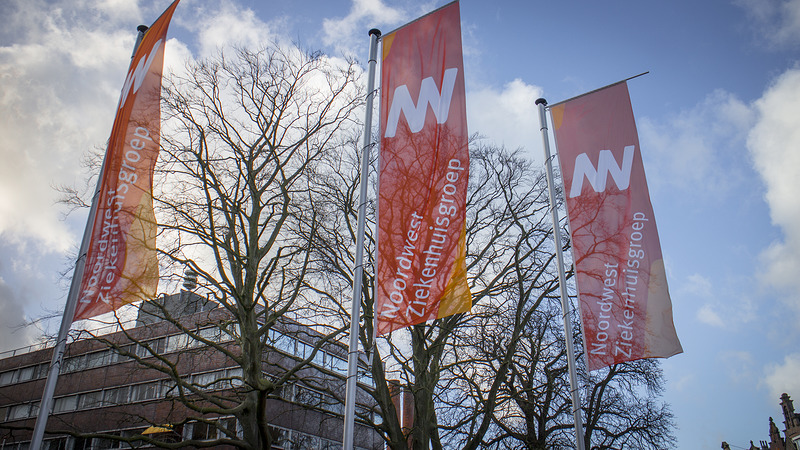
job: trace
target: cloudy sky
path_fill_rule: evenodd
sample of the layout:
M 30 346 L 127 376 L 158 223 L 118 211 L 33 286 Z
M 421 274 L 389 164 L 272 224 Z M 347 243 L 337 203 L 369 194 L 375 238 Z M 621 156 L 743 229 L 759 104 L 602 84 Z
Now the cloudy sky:
M 781 423 L 778 396 L 785 391 L 800 401 L 800 192 L 800 0 L 769 0 L 564 2 L 463 0 L 461 6 L 470 131 L 510 147 L 522 147 L 532 158 L 543 159 L 534 100 L 542 95 L 553 103 L 645 71 L 651 72 L 629 83 L 674 303 L 676 327 L 686 352 L 663 362 L 668 381 L 665 397 L 676 413 L 680 449 L 719 448 L 722 439 L 738 449 L 768 437 L 768 416 Z M 70 262 L 85 222 L 85 212 L 70 214 L 58 202 L 58 185 L 81 186 L 88 175 L 81 161 L 106 142 L 138 25 L 151 23 L 168 4 L 168 0 L 2 0 L 0 8 L 0 144 L 0 351 L 22 347 L 56 325 L 19 326 L 59 309 L 64 303 Z M 282 2 L 271 0 L 184 0 L 175 13 L 167 45 L 166 66 L 178 69 L 187 58 L 202 58 L 231 43 L 252 46 L 268 41 L 293 42 L 337 56 L 350 55 L 366 60 L 370 27 L 388 31 L 445 3 L 440 0 L 325 0 Z

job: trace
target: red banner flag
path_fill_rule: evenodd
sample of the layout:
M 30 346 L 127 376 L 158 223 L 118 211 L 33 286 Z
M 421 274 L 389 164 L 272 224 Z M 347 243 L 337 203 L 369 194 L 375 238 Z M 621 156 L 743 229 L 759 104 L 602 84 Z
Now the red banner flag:
M 165 39 L 170 20 L 179 0 L 176 0 L 146 32 L 132 60 L 121 94 L 105 158 L 83 276 L 74 320 L 86 319 L 116 309 L 125 304 L 155 297 L 158 279 L 158 267 L 155 247 L 156 225 L 152 199 L 152 178 L 160 143 L 160 93 Z
M 665 271 L 655 219 L 649 196 L 627 84 L 622 82 L 553 106 L 551 110 L 567 203 L 588 369 L 592 370 L 627 361 L 650 357 L 667 357 L 683 352 L 674 327 Z
M 469 170 L 469 159 L 459 6 L 455 1 L 383 37 L 381 92 L 381 143 L 378 209 L 378 253 L 376 275 L 376 298 L 377 332 L 382 334 L 411 325 L 469 310 L 472 303 L 466 276 L 465 209 Z

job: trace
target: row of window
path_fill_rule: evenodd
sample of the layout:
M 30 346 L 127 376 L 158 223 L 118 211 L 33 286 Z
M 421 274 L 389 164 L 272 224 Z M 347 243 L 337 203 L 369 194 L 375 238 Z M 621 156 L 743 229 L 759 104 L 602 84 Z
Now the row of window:
M 269 333 L 269 345 L 282 352 L 304 359 L 310 357 L 314 350 L 314 346 L 308 344 L 303 341 L 271 329 Z M 342 376 L 346 376 L 348 371 L 348 361 L 327 351 L 319 349 L 311 361 L 314 365 L 330 370 Z M 369 372 L 359 366 L 357 381 L 374 387 L 374 383 Z
M 107 407 L 139 402 L 166 398 L 175 394 L 175 383 L 169 380 L 159 380 L 151 382 L 110 388 L 54 398 L 53 413 L 61 413 L 101 407 Z M 234 388 L 242 385 L 241 368 L 230 368 L 204 373 L 191 375 L 191 383 L 205 390 L 217 390 Z M 0 408 L 0 418 L 9 421 L 29 418 L 38 415 L 39 401 L 6 407 L 5 415 Z
M 163 354 L 200 346 L 202 342 L 183 334 L 178 334 L 159 338 L 136 344 L 130 344 L 124 348 L 125 352 L 132 353 L 141 358 L 145 358 L 157 354 Z M 124 362 L 129 360 L 112 349 L 107 349 L 65 358 L 60 373 L 70 373 Z M 274 330 L 270 330 L 269 337 L 269 344 L 279 351 L 304 359 L 311 356 L 314 347 L 300 340 Z M 0 373 L 0 386 L 8 385 L 43 378 L 47 375 L 48 362 L 36 365 L 11 370 Z M 348 368 L 347 361 L 329 352 L 319 349 L 311 362 L 319 367 L 325 368 L 341 375 L 346 375 Z M 199 337 L 218 343 L 225 342 L 231 339 L 229 335 L 216 327 L 208 327 L 198 330 Z M 374 386 L 370 377 L 363 372 L 357 381 Z
M 152 382 L 123 386 L 54 398 L 53 413 L 57 414 L 103 407 L 108 407 L 166 398 L 175 395 L 175 384 L 169 380 L 158 380 Z M 341 401 L 326 393 L 300 385 L 288 384 L 277 394 L 284 400 L 339 415 L 343 415 L 343 405 Z M 229 368 L 205 373 L 191 375 L 191 383 L 205 390 L 221 390 L 242 386 L 241 368 Z M 30 402 L 7 407 L 4 415 L 0 408 L 0 415 L 6 422 L 34 417 L 38 414 L 39 402 Z M 374 423 L 380 423 L 380 415 L 373 413 L 357 404 L 359 415 L 370 417 Z
M 269 332 L 269 339 L 268 344 L 278 350 L 287 354 L 296 356 L 303 359 L 310 357 L 314 350 L 314 346 L 308 344 L 303 341 L 271 329 Z M 320 349 L 317 352 L 311 362 L 316 365 L 330 370 L 343 375 L 347 375 L 348 364 L 346 360 Z
M 49 366 L 48 362 L 36 365 L 20 368 L 0 373 L 0 386 L 8 385 L 45 377 Z
M 270 427 L 273 440 L 272 450 L 341 450 L 343 446 L 340 442 L 280 427 Z M 181 439 L 204 440 L 212 440 L 225 437 L 225 432 L 219 429 L 217 424 L 235 433 L 241 438 L 241 429 L 234 417 L 216 419 L 217 423 L 193 422 L 186 424 L 182 433 L 173 432 L 168 436 L 158 436 L 157 439 L 168 441 L 177 441 Z M 106 438 L 77 438 L 67 436 L 44 440 L 42 450 L 105 450 L 127 448 L 132 448 L 132 446 L 124 442 Z M 107 434 L 129 437 L 144 432 L 143 428 L 136 430 L 123 430 L 107 432 Z M 29 443 L 4 444 L 3 449 L 16 450 L 29 450 Z M 368 450 L 364 448 L 356 446 L 355 450 Z
M 157 354 L 163 354 L 200 346 L 202 342 L 185 334 L 178 334 L 150 340 L 136 344 L 130 344 L 122 348 L 125 352 L 132 353 L 141 358 L 145 358 Z M 107 349 L 64 358 L 60 373 L 70 373 L 124 362 L 130 360 L 113 349 Z M 0 373 L 0 386 L 8 385 L 42 378 L 47 375 L 49 363 L 43 363 L 35 365 L 11 370 Z M 207 340 L 220 343 L 231 339 L 228 334 L 216 327 L 207 327 L 197 331 L 198 336 Z
M 217 419 L 211 423 L 199 422 L 192 422 L 183 427 L 183 433 L 171 431 L 156 434 L 151 432 L 151 437 L 164 442 L 179 442 L 183 439 L 208 440 L 225 437 L 224 433 L 215 426 L 213 422 L 218 422 L 221 426 L 229 429 L 236 435 L 241 437 L 241 432 L 234 417 Z M 149 447 L 140 441 L 132 445 L 120 440 L 108 438 L 80 438 L 65 436 L 44 440 L 42 450 L 104 450 Z M 148 432 L 143 428 L 135 429 L 108 431 L 103 434 L 122 437 L 130 437 Z M 5 444 L 2 449 L 29 450 L 30 442 Z
M 330 395 L 314 389 L 299 385 L 287 385 L 281 393 L 281 398 L 305 406 L 325 411 L 339 415 L 344 415 L 344 403 Z M 382 424 L 382 418 L 380 414 L 375 413 L 361 405 L 357 404 L 356 409 L 357 416 L 367 418 L 368 421 L 377 425 Z
M 270 427 L 273 439 L 272 450 L 341 450 L 344 446 L 339 442 L 316 436 L 311 435 L 294 430 L 291 430 L 279 427 Z M 360 447 L 354 447 L 358 450 L 367 450 Z

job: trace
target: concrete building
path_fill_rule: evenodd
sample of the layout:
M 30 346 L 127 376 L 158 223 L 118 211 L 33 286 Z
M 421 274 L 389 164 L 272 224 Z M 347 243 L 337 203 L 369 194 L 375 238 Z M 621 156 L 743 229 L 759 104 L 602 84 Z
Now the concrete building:
M 241 367 L 222 352 L 209 350 L 202 342 L 189 338 L 171 323 L 158 319 L 160 309 L 148 304 L 139 311 L 135 327 L 75 340 L 69 344 L 56 388 L 53 412 L 48 422 L 45 448 L 69 450 L 131 448 L 128 444 L 99 435 L 146 436 L 168 442 L 191 439 L 208 440 L 223 436 L 214 422 L 230 433 L 242 433 L 233 415 L 201 414 L 203 421 L 185 419 L 199 415 L 177 400 L 181 394 L 172 379 L 161 371 L 149 369 L 143 364 L 161 358 L 168 358 L 182 378 L 221 398 L 242 388 Z M 274 349 L 263 356 L 263 371 L 269 377 L 281 377 L 283 367 L 296 366 L 298 359 L 310 357 L 314 348 L 318 348 L 310 364 L 306 365 L 265 404 L 265 417 L 275 441 L 273 449 L 341 449 L 343 403 L 347 365 L 347 346 L 338 342 L 325 342 L 322 335 L 296 322 L 283 319 L 270 330 L 269 341 Z M 8 352 L 0 360 L 0 449 L 27 449 L 30 440 L 53 348 L 32 349 Z M 170 313 L 181 317 L 180 324 L 236 354 L 237 349 L 229 335 L 213 324 L 225 323 L 226 311 L 194 294 L 186 292 L 161 298 L 161 303 Z M 362 449 L 384 449 L 383 438 L 370 427 L 357 423 L 355 443 Z M 359 392 L 357 412 L 361 418 L 381 421 L 365 392 Z M 371 383 L 366 370 L 359 378 L 362 388 Z M 142 360 L 124 356 L 127 352 L 138 355 Z M 137 447 L 147 447 L 140 440 Z

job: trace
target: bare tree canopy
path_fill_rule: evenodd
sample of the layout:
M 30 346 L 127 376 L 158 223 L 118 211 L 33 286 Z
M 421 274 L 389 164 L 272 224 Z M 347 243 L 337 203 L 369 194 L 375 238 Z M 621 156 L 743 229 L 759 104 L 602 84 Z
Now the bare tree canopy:
M 326 410 L 338 409 L 341 373 L 332 367 L 309 369 L 311 362 L 325 361 L 322 349 L 341 338 L 346 322 L 340 296 L 324 295 L 311 284 L 314 265 L 312 249 L 320 245 L 321 211 L 316 210 L 310 199 L 323 162 L 340 156 L 358 122 L 355 113 L 363 108 L 364 93 L 360 81 L 361 71 L 355 62 L 274 44 L 258 50 L 236 49 L 206 60 L 188 63 L 184 72 L 165 78 L 162 94 L 163 129 L 153 197 L 159 224 L 158 242 L 162 274 L 174 274 L 161 283 L 174 287 L 185 268 L 198 280 L 193 293 L 183 292 L 208 311 L 186 318 L 167 305 L 167 296 L 148 303 L 147 312 L 156 318 L 145 327 L 123 331 L 125 339 L 96 336 L 121 357 L 165 378 L 158 388 L 173 406 L 159 415 L 137 417 L 154 425 L 195 423 L 208 429 L 201 438 L 168 443 L 149 436 L 110 437 L 131 442 L 140 441 L 165 447 L 230 445 L 253 449 L 269 448 L 277 434 L 271 429 L 267 401 L 284 397 L 291 388 L 298 398 L 302 392 L 318 392 L 330 404 L 311 406 Z M 191 374 L 210 360 L 229 369 L 211 378 Z M 172 333 L 179 337 L 163 340 L 152 337 Z M 64 433 L 81 434 L 62 423 Z
M 541 449 L 574 448 L 574 435 L 559 298 L 559 290 L 545 177 L 518 153 L 476 142 L 472 143 L 467 228 L 469 276 L 474 302 L 473 313 L 449 317 L 397 331 L 372 343 L 372 274 L 369 263 L 364 278 L 364 325 L 361 338 L 363 345 L 373 353 L 374 396 L 384 419 L 378 426 L 391 448 L 522 448 Z M 615 367 L 607 379 L 593 375 L 584 377 L 582 390 L 587 418 L 586 436 L 596 442 L 594 448 L 614 448 L 618 445 L 660 449 L 671 444 L 673 423 L 667 406 L 656 401 L 664 382 L 656 362 L 650 361 Z M 328 287 L 337 286 L 343 291 L 351 285 L 352 249 L 350 245 L 355 234 L 355 189 L 358 172 L 355 151 L 347 158 L 329 162 L 336 169 L 316 198 L 326 211 L 335 211 L 322 228 L 325 245 L 317 249 L 317 258 L 325 269 L 318 273 Z M 396 410 L 403 391 L 413 401 L 413 423 Z M 367 234 L 369 249 L 374 249 L 374 236 Z M 646 421 L 647 431 L 638 426 Z
M 203 438 L 170 443 L 142 435 L 115 438 L 131 442 L 139 441 L 166 447 L 231 445 L 240 448 L 269 448 L 276 438 L 267 403 L 308 388 L 325 395 L 313 408 L 340 413 L 342 373 L 325 364 L 309 371 L 328 345 L 337 344 L 346 334 L 353 282 L 359 171 L 359 112 L 364 112 L 361 72 L 354 62 L 274 45 L 255 51 L 240 49 L 188 65 L 184 73 L 167 78 L 163 89 L 164 128 L 154 198 L 159 225 L 158 241 L 162 273 L 172 274 L 172 286 L 185 268 L 198 279 L 194 295 L 205 310 L 188 321 L 168 307 L 168 297 L 151 303 L 147 311 L 158 319 L 148 331 L 125 332 L 125 340 L 99 337 L 119 355 L 169 380 L 162 389 L 172 407 L 150 423 L 198 423 L 212 431 Z M 470 178 L 467 203 L 467 267 L 474 312 L 438 319 L 374 339 L 374 203 L 368 203 L 367 261 L 363 275 L 361 344 L 371 359 L 362 369 L 375 383 L 361 386 L 360 400 L 373 406 L 356 410 L 360 425 L 373 427 L 390 449 L 498 448 L 558 449 L 574 447 L 563 332 L 560 328 L 559 286 L 553 245 L 569 246 L 569 241 L 554 243 L 544 174 L 519 153 L 484 144 L 476 137 L 471 144 Z M 582 378 L 587 442 L 595 442 L 591 448 L 663 448 L 674 443 L 672 416 L 667 405 L 658 402 L 664 379 L 656 361 L 643 361 L 614 366 Z M 208 360 L 224 361 L 228 370 L 213 379 L 186 375 L 188 370 Z M 165 355 L 164 345 L 151 337 L 168 329 L 182 351 Z M 378 174 L 370 173 L 371 198 L 375 198 Z M 405 409 L 399 407 L 401 398 L 408 398 Z

